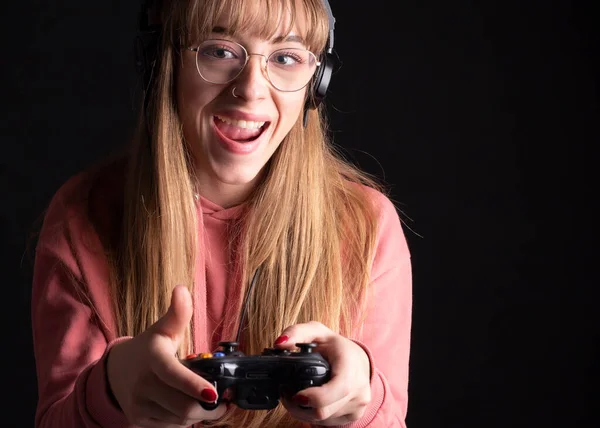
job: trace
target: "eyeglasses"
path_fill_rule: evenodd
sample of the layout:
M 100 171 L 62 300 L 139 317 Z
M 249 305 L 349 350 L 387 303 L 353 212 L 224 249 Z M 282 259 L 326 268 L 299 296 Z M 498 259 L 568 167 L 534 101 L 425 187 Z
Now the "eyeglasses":
M 285 48 L 276 50 L 267 56 L 260 54 L 249 54 L 243 46 L 233 41 L 221 39 L 211 39 L 203 42 L 197 47 L 188 47 L 187 49 L 196 53 L 196 65 L 199 75 L 206 81 L 210 83 L 221 84 L 229 83 L 239 76 L 248 62 L 251 55 L 263 56 L 266 60 L 266 75 L 271 84 L 280 91 L 287 92 L 293 92 L 304 88 L 310 81 L 316 70 L 321 64 L 311 51 L 299 48 Z

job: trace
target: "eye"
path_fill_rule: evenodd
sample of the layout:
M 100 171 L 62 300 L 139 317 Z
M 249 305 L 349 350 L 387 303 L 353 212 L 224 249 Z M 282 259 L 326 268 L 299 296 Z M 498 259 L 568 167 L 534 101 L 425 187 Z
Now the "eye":
M 277 51 L 272 54 L 270 60 L 275 64 L 283 66 L 292 66 L 296 64 L 301 64 L 306 62 L 305 58 L 299 53 L 295 51 L 291 50 L 284 51 Z
M 212 50 L 207 52 L 207 54 L 211 55 L 217 58 L 219 58 L 226 59 L 235 57 L 235 54 L 226 49 L 222 48 L 216 48 Z
M 198 53 L 203 57 L 210 59 L 220 60 L 237 59 L 241 57 L 240 48 L 235 46 L 235 45 L 224 42 L 206 42 L 199 47 Z

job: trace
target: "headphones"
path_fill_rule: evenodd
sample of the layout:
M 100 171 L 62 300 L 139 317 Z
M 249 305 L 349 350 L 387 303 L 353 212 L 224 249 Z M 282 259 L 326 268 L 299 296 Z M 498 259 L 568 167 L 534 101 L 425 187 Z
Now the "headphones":
M 325 97 L 331 80 L 335 62 L 335 58 L 333 54 L 334 40 L 335 19 L 334 17 L 328 0 L 323 0 L 323 4 L 327 12 L 329 24 L 329 35 L 327 41 L 325 50 L 320 56 L 321 65 L 317 69 L 311 85 L 312 89 L 312 97 L 309 97 L 309 105 L 306 107 L 314 108 L 318 107 Z
M 157 58 L 159 37 L 161 30 L 160 21 L 156 15 L 157 10 L 153 7 L 156 2 L 155 0 L 143 0 L 138 19 L 139 31 L 135 41 L 135 63 L 137 71 L 142 76 L 143 84 L 144 104 L 146 108 L 149 93 L 152 89 L 152 78 Z M 304 111 L 304 126 L 306 126 L 307 114 L 308 109 L 316 109 L 326 96 L 334 68 L 335 60 L 333 53 L 335 20 L 328 0 L 322 0 L 328 16 L 329 26 L 329 33 L 325 50 L 319 57 L 320 65 L 317 69 L 310 84 L 312 93 L 308 96 Z M 163 1 L 159 0 L 159 4 Z

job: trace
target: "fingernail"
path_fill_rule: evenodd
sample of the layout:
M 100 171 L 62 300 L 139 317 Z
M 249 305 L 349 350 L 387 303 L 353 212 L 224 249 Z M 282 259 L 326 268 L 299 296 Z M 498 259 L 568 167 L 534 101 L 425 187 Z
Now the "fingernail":
M 286 335 L 281 335 L 283 336 L 278 337 L 274 343 L 277 345 L 285 343 L 290 338 Z
M 298 404 L 303 406 L 307 406 L 309 403 L 309 398 L 303 395 L 298 395 L 300 394 L 293 396 L 293 401 Z
M 205 401 L 211 403 L 212 403 L 216 402 L 217 398 L 217 394 L 215 390 L 210 388 L 206 388 L 201 391 L 201 398 Z

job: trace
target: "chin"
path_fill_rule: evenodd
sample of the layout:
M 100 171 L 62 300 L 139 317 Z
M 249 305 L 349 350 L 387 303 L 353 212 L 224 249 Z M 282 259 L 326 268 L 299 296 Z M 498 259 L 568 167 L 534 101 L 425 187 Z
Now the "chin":
M 214 176 L 217 178 L 219 182 L 231 186 L 245 186 L 250 185 L 255 183 L 260 173 L 260 170 L 255 170 L 254 168 L 251 170 L 245 170 L 233 171 L 229 168 L 225 167 L 222 171 L 214 170 Z

